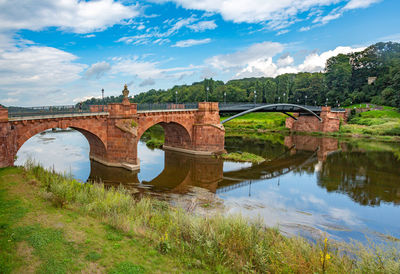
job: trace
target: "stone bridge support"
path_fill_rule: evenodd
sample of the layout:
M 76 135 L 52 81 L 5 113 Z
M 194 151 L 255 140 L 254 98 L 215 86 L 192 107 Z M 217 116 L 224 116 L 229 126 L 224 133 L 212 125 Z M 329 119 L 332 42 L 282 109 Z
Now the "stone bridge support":
M 15 142 L 15 136 L 11 131 L 11 126 L 8 122 L 8 113 L 7 109 L 3 108 L 0 105 L 0 167 L 12 166 L 14 162 L 14 158 L 15 156 L 11 148 L 13 143 Z
M 69 115 L 47 115 L 24 117 L 8 120 L 8 110 L 0 107 L 0 167 L 12 166 L 16 155 L 21 146 L 30 138 L 43 131 L 53 128 L 72 128 L 82 133 L 88 141 L 90 146 L 90 158 L 108 166 L 123 167 L 130 170 L 139 169 L 140 164 L 137 155 L 137 144 L 144 132 L 153 125 L 159 124 L 165 129 L 165 149 L 176 150 L 187 153 L 208 155 L 224 151 L 224 139 L 225 131 L 220 122 L 218 103 L 199 103 L 199 108 L 191 110 L 175 110 L 137 112 L 137 104 L 130 103 L 126 95 L 122 103 L 109 104 L 106 108 L 91 106 L 91 113 L 76 113 Z
M 297 113 L 293 114 L 298 120 L 288 117 L 286 120 L 286 127 L 292 131 L 305 132 L 334 132 L 339 131 L 341 123 L 346 123 L 348 116 L 348 112 L 338 111 L 332 111 L 330 107 L 322 107 L 322 110 L 320 114 L 322 121 L 320 121 L 317 117 L 308 115 L 300 115 Z

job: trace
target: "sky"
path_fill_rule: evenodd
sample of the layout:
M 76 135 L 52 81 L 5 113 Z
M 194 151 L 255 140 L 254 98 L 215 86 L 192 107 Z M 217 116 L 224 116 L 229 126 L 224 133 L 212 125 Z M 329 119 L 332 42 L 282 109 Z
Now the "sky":
M 120 96 L 124 83 L 128 84 L 131 96 L 152 89 L 166 89 L 176 85 L 189 84 L 208 78 L 225 81 L 249 77 L 273 77 L 286 73 L 323 71 L 327 59 L 340 53 L 348 53 L 362 50 L 373 43 L 391 41 L 400 42 L 400 0 L 153 0 L 149 1 L 113 0 L 82 1 L 76 0 L 0 0 L 0 104 L 8 106 L 30 106 L 69 105 L 93 97 L 101 97 L 101 89 L 105 90 L 105 96 Z

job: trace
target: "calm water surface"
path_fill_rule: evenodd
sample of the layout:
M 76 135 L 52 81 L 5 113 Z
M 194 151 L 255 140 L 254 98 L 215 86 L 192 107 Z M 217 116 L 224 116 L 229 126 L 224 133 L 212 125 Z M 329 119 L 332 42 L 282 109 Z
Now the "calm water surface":
M 379 241 L 385 239 L 384 233 L 400 239 L 400 149 L 398 144 L 353 141 L 349 142 L 339 142 L 335 139 L 304 136 L 273 136 L 264 141 L 230 137 L 226 137 L 226 150 L 231 151 L 246 151 L 260 155 L 267 159 L 264 163 L 258 164 L 224 162 L 219 159 L 204 157 L 193 157 L 188 155 L 156 149 L 151 150 L 143 143 L 139 142 L 138 153 L 141 164 L 141 172 L 135 173 L 117 168 L 110 168 L 89 160 L 89 146 L 85 138 L 77 131 L 53 132 L 49 131 L 35 136 L 25 143 L 18 153 L 17 165 L 22 165 L 29 157 L 48 167 L 54 167 L 57 171 L 71 173 L 74 177 L 83 181 L 90 179 L 101 179 L 105 184 L 116 185 L 122 183 L 128 188 L 134 188 L 157 193 L 176 193 L 183 196 L 195 186 L 216 194 L 224 203 L 229 213 L 241 213 L 247 216 L 257 218 L 261 217 L 267 225 L 279 227 L 282 232 L 289 234 L 299 234 L 311 238 L 325 235 L 340 240 L 355 239 L 365 241 L 365 236 Z

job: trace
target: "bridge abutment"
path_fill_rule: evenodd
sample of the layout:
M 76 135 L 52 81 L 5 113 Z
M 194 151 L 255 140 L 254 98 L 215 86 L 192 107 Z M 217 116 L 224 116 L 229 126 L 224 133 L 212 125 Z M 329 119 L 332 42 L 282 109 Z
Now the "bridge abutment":
M 339 131 L 341 123 L 347 121 L 347 113 L 342 111 L 332 111 L 330 107 L 323 107 L 320 115 L 321 121 L 316 117 L 311 115 L 300 115 L 296 112 L 293 116 L 297 118 L 297 121 L 290 117 L 286 118 L 286 127 L 292 131 L 303 132 L 334 132 Z
M 11 126 L 8 121 L 8 110 L 0 106 L 0 168 L 3 167 L 12 166 L 14 161 L 15 156 L 14 149 L 12 145 L 15 138 L 15 137 L 11 130 Z

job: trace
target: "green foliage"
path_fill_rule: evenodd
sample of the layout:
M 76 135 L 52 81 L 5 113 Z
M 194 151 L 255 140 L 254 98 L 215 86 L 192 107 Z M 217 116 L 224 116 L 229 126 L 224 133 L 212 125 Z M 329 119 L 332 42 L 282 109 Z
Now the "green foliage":
M 92 261 L 93 262 L 97 261 L 102 258 L 102 255 L 94 251 L 90 251 L 85 257 L 88 261 Z
M 46 273 L 65 273 L 69 270 L 77 270 L 74 258 L 76 254 L 76 250 L 71 242 L 66 241 L 62 231 L 58 229 L 48 228 L 44 228 L 39 225 L 18 227 L 14 232 L 14 241 L 27 241 L 34 249 L 34 254 L 38 256 L 43 262 L 40 268 L 39 272 Z
M 159 139 L 151 139 L 146 141 L 146 145 L 151 148 L 162 148 L 162 147 L 164 143 L 164 141 Z
M 286 115 L 279 113 L 250 113 L 232 120 L 226 123 L 224 123 L 224 127 L 228 130 L 241 130 L 245 129 L 250 130 L 257 130 L 278 131 L 285 130 Z M 221 120 L 228 118 L 229 117 L 222 117 Z
M 106 234 L 110 241 L 119 241 L 118 232 L 133 236 L 138 234 L 149 239 L 158 248 L 158 252 L 172 254 L 179 258 L 185 258 L 185 265 L 206 270 L 210 272 L 220 271 L 224 272 L 303 273 L 316 273 L 321 271 L 321 247 L 310 243 L 304 239 L 296 237 L 288 238 L 280 234 L 277 229 L 271 229 L 265 228 L 262 222 L 252 222 L 240 216 L 224 216 L 217 214 L 210 217 L 190 214 L 180 209 L 171 207 L 167 203 L 150 198 L 143 198 L 137 202 L 125 189 L 106 189 L 100 184 L 81 184 L 81 187 L 74 187 L 78 182 L 52 173 L 40 168 L 31 165 L 26 167 L 29 174 L 33 174 L 42 185 L 44 190 L 52 190 L 57 189 L 67 200 L 69 206 L 82 213 L 91 215 L 110 225 Z M 329 245 L 330 262 L 324 266 L 324 270 L 333 273 L 347 273 L 380 272 L 382 265 L 389 271 L 398 270 L 400 266 L 398 249 L 390 249 L 390 253 L 376 248 L 369 250 L 362 246 L 350 247 L 348 245 L 340 246 L 333 242 Z M 23 237 L 29 238 L 36 229 L 40 230 L 37 242 L 45 246 L 49 243 L 49 238 L 68 246 L 60 233 L 55 230 L 43 230 L 39 226 L 32 229 L 26 229 Z M 143 267 L 124 261 L 113 268 L 109 273 L 140 273 L 144 271 Z M 50 187 L 41 181 L 53 176 Z M 360 260 L 354 260 L 355 254 L 359 255 Z M 56 188 L 52 187 L 53 183 L 61 186 Z M 193 260 L 188 259 L 188 253 Z
M 244 162 L 259 163 L 264 161 L 266 160 L 262 157 L 251 153 L 245 152 L 232 152 L 234 153 L 222 154 L 220 157 L 226 160 L 230 160 L 240 162 Z
M 143 267 L 139 265 L 136 265 L 130 262 L 124 262 L 117 264 L 110 272 L 109 270 L 109 274 L 137 274 L 144 273 L 145 271 Z

